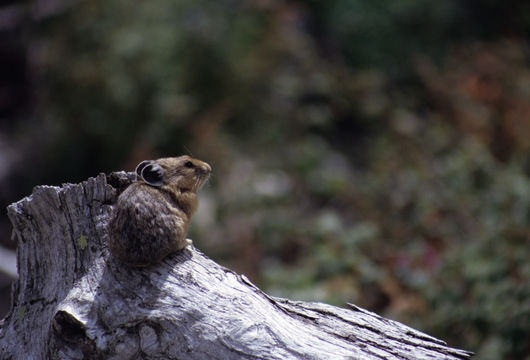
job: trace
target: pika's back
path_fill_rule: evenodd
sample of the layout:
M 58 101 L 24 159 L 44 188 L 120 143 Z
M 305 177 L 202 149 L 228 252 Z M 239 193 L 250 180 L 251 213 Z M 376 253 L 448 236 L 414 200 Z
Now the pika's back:
M 187 246 L 186 235 L 191 217 L 197 208 L 197 192 L 204 184 L 208 178 L 212 168 L 203 161 L 186 156 L 175 157 L 143 161 L 136 167 L 137 181 L 131 184 L 118 198 L 110 224 L 110 240 L 109 247 L 114 256 L 126 263 L 133 266 L 145 266 L 158 263 L 166 256 Z

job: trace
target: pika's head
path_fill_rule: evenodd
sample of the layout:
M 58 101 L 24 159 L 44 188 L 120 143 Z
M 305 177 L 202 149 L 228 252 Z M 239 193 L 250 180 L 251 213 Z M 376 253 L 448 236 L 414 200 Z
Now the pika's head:
M 186 155 L 178 157 L 162 158 L 155 160 L 146 160 L 141 162 L 136 169 L 137 179 L 142 180 L 147 184 L 156 187 L 168 187 L 176 189 L 182 192 L 190 191 L 197 192 L 204 184 L 210 175 L 211 169 L 210 165 L 200 160 L 192 158 L 189 156 Z

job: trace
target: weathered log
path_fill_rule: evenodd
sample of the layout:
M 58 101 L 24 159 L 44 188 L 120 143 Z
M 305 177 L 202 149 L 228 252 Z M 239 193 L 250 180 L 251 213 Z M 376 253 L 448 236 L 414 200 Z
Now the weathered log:
M 388 320 L 349 303 L 349 310 L 320 303 L 294 301 L 268 296 L 245 277 L 219 265 L 193 247 L 168 257 L 159 265 L 141 269 L 124 266 L 110 255 L 106 246 L 108 240 L 107 225 L 115 198 L 131 181 L 133 174 L 121 172 L 107 176 L 103 174 L 79 184 L 66 184 L 61 187 L 37 186 L 32 195 L 7 207 L 18 244 L 17 257 L 19 276 L 13 287 L 12 310 L 0 324 L 0 359 L 310 359 L 468 359 L 471 353 L 449 347 L 442 341 L 394 321 Z

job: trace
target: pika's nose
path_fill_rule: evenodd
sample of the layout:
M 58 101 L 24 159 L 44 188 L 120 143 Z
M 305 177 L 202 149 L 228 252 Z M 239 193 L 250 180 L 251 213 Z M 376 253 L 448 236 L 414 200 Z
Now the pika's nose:
M 201 170 L 205 173 L 210 173 L 211 171 L 212 170 L 210 165 L 206 163 L 203 163 L 201 166 Z

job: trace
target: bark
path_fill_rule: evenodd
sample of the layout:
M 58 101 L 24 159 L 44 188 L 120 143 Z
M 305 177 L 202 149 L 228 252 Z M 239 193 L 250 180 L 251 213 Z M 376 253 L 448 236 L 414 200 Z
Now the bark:
M 295 301 L 268 296 L 243 276 L 219 265 L 193 247 L 168 257 L 159 265 L 141 269 L 124 266 L 110 255 L 106 245 L 108 241 L 107 225 L 115 198 L 131 181 L 133 174 L 121 172 L 107 176 L 103 174 L 79 184 L 66 184 L 61 187 L 41 186 L 35 188 L 32 195 L 7 207 L 18 244 L 17 260 L 19 276 L 13 287 L 13 309 L 0 324 L 0 359 L 418 359 L 465 359 L 471 357 L 469 352 L 448 347 L 444 342 L 406 326 L 349 304 L 347 309 L 320 303 Z

